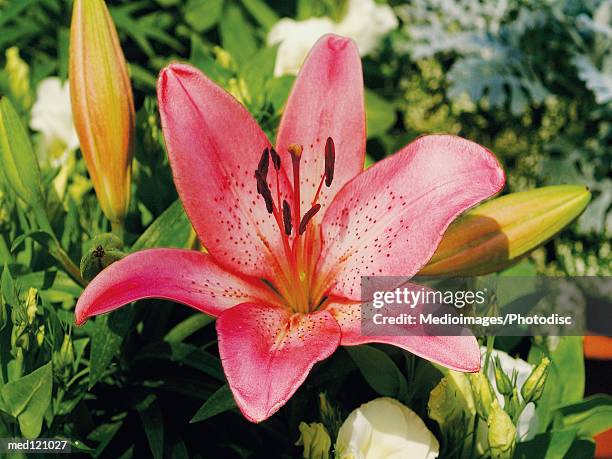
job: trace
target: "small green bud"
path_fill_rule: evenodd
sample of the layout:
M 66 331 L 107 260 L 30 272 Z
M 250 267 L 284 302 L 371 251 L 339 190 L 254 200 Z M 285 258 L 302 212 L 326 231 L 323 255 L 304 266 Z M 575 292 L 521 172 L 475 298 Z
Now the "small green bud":
M 0 332 L 4 329 L 7 324 L 9 320 L 8 315 L 7 306 L 3 297 L 0 288 Z
M 541 397 L 549 371 L 550 361 L 548 357 L 544 357 L 531 373 L 525 382 L 521 390 L 521 394 L 526 403 L 537 401 Z
M 212 50 L 216 58 L 217 63 L 222 67 L 226 69 L 230 69 L 233 65 L 233 60 L 231 54 L 222 48 L 218 46 L 214 46 Z
M 461 417 L 462 407 L 457 391 L 453 388 L 447 378 L 443 377 L 435 388 L 431 391 L 428 402 L 428 413 L 429 417 L 437 422 L 442 429 L 453 424 L 458 419 Z
M 11 336 L 11 346 L 14 352 L 18 349 L 22 349 L 29 350 L 30 339 L 28 331 L 28 325 L 24 322 L 13 325 Z
M 45 330 L 45 325 L 41 324 L 38 328 L 36 332 L 36 340 L 38 347 L 42 346 L 44 342 Z
M 54 352 L 53 357 L 53 368 L 56 375 L 59 380 L 68 381 L 72 373 L 72 366 L 75 360 L 74 349 L 71 337 L 69 334 L 65 334 L 62 344 L 59 351 Z
M 343 421 L 339 409 L 332 404 L 325 393 L 321 392 L 319 395 L 319 407 L 321 419 L 324 425 L 328 431 L 335 437 Z
M 118 237 L 110 233 L 106 233 L 96 236 L 91 242 L 91 248 L 84 255 L 81 260 L 80 267 L 81 274 L 86 281 L 91 281 L 94 277 L 111 264 L 123 258 L 126 254 L 121 251 L 122 243 Z
M 38 310 L 38 290 L 34 288 L 29 288 L 25 298 L 25 308 L 27 320 L 27 323 L 31 325 L 34 321 L 36 317 Z
M 494 368 L 496 384 L 498 392 L 503 395 L 508 395 L 512 394 L 513 386 L 512 382 L 508 376 L 503 370 L 499 357 L 496 357 L 495 360 L 495 368 Z
M 514 449 L 516 442 L 516 429 L 509 415 L 504 411 L 495 399 L 490 407 L 488 421 L 487 419 L 488 431 L 487 437 L 489 444 L 492 459 L 510 459 L 513 455 Z
M 489 411 L 491 406 L 494 401 L 497 402 L 494 395 L 488 378 L 481 372 L 468 375 L 475 401 L 477 411 L 480 417 L 484 419 L 488 419 Z
M 329 453 L 331 446 L 331 438 L 322 423 L 309 423 L 301 422 L 299 426 L 300 436 L 295 445 L 304 447 L 302 457 L 305 459 L 329 459 Z
M 21 109 L 25 110 L 29 110 L 33 102 L 32 92 L 30 86 L 29 67 L 26 62 L 22 60 L 17 47 L 11 47 L 6 50 L 6 59 L 5 72 L 8 77 L 9 87 L 14 100 L 18 102 Z
M 504 408 L 507 413 L 512 417 L 518 416 L 521 409 L 521 402 L 519 398 L 518 390 L 516 386 L 513 386 L 511 396 L 506 398 L 506 402 Z

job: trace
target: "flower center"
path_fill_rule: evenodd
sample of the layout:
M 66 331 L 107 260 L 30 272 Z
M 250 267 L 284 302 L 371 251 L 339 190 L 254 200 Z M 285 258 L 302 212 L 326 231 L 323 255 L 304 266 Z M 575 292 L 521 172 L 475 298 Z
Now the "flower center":
M 335 147 L 332 138 L 328 136 L 325 147 L 325 166 L 323 175 L 308 209 L 302 215 L 300 191 L 300 164 L 303 148 L 298 144 L 290 144 L 287 149 L 292 161 L 293 186 L 291 203 L 286 199 L 281 199 L 279 174 L 281 169 L 281 157 L 272 147 L 264 149 L 255 174 L 258 194 L 262 197 L 268 213 L 274 215 L 282 240 L 285 260 L 279 260 L 283 270 L 283 277 L 275 283 L 267 282 L 280 297 L 287 307 L 296 312 L 306 313 L 318 309 L 324 301 L 322 289 L 318 285 L 315 269 L 320 245 L 320 237 L 312 220 L 321 208 L 319 202 L 324 182 L 327 188 L 332 185 L 335 163 Z M 270 159 L 272 163 L 276 178 L 274 199 L 268 180 Z

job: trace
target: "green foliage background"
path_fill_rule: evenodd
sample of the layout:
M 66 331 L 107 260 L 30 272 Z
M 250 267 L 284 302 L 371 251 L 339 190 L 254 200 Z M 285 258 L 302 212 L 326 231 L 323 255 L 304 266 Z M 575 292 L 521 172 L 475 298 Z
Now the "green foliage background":
M 44 155 L 39 157 L 47 202 L 44 211 L 55 239 L 4 183 L 0 182 L 0 263 L 2 267 L 0 317 L 0 436 L 61 436 L 74 440 L 73 448 L 96 457 L 297 457 L 298 422 L 316 420 L 318 393 L 325 391 L 343 414 L 379 394 L 398 397 L 426 418 L 427 396 L 442 375 L 428 362 L 387 346 L 367 346 L 342 350 L 316 367 L 304 386 L 280 413 L 261 425 L 251 425 L 238 414 L 220 366 L 211 318 L 159 300 L 146 300 L 73 329 L 73 309 L 82 288 L 57 265 L 57 245 L 76 263 L 91 250 L 93 237 L 110 230 L 91 189 L 83 161 L 78 156 L 67 179 L 67 192 L 60 197 L 50 185 L 59 172 Z M 612 59 L 612 5 L 610 1 L 530 0 L 499 2 L 495 0 L 416 0 L 409 3 L 390 1 L 402 22 L 363 63 L 366 86 L 369 161 L 380 160 L 423 133 L 453 132 L 487 146 L 499 156 L 508 173 L 507 191 L 518 191 L 548 184 L 581 182 L 591 188 L 595 199 L 578 222 L 533 255 L 523 268 L 531 272 L 580 275 L 611 275 L 612 193 L 611 163 Z M 156 73 L 171 60 L 190 61 L 245 103 L 269 135 L 273 136 L 294 77 L 272 77 L 277 48 L 265 46 L 266 33 L 280 17 L 341 16 L 346 5 L 342 0 L 286 1 L 242 0 L 117 0 L 108 2 L 130 67 L 137 109 L 137 139 L 132 206 L 127 224 L 126 252 L 155 246 L 198 247 L 172 183 L 160 129 L 155 96 Z M 26 127 L 37 83 L 50 74 L 66 78 L 71 0 L 0 0 L 0 92 L 11 100 Z M 522 444 L 516 454 L 536 457 L 550 446 L 553 431 L 572 431 L 567 449 L 556 457 L 592 456 L 591 438 L 610 418 L 610 400 L 583 401 L 584 377 L 581 339 L 562 338 L 555 348 L 543 339 L 532 343 L 498 342 L 498 347 L 528 355 L 532 363 L 549 354 L 556 366 L 540 407 L 545 421 L 534 444 Z M 605 420 L 583 425 L 577 413 Z M 32 134 L 36 151 L 40 140 Z

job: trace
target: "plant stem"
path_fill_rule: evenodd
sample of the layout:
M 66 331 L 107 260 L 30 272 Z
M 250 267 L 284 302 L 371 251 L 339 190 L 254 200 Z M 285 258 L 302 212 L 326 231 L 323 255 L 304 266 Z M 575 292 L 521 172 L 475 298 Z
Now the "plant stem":
M 115 222 L 111 222 L 111 229 L 112 233 L 120 239 L 123 244 L 124 240 L 124 226 L 123 221 L 113 221 Z
M 50 254 L 59 262 L 70 277 L 77 282 L 80 286 L 84 287 L 88 284 L 81 275 L 80 269 L 73 262 L 65 251 L 59 245 L 58 241 L 54 247 L 50 247 Z
M 52 238 L 52 243 L 50 244 L 48 249 L 50 254 L 62 265 L 64 269 L 77 283 L 83 287 L 87 286 L 87 282 L 82 278 L 79 268 L 74 263 L 63 249 L 52 228 L 47 215 L 43 206 L 35 206 L 32 208 L 39 228 L 49 234 Z
M 477 438 L 477 432 L 479 424 L 480 416 L 476 413 L 474 418 L 472 435 L 472 439 L 470 451 L 470 456 L 468 456 L 472 458 L 475 457 Z

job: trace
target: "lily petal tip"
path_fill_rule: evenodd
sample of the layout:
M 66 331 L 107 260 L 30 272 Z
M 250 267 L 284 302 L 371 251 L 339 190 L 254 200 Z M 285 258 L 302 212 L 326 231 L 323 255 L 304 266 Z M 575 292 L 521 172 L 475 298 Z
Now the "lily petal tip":
M 79 327 L 83 326 L 87 321 L 89 317 L 83 314 L 78 311 L 75 311 L 75 321 L 74 321 L 76 326 Z
M 346 37 L 334 34 L 326 34 L 319 39 L 319 42 L 326 45 L 329 49 L 335 52 L 340 52 L 347 49 L 347 48 L 351 48 L 357 51 L 357 46 L 353 39 Z

